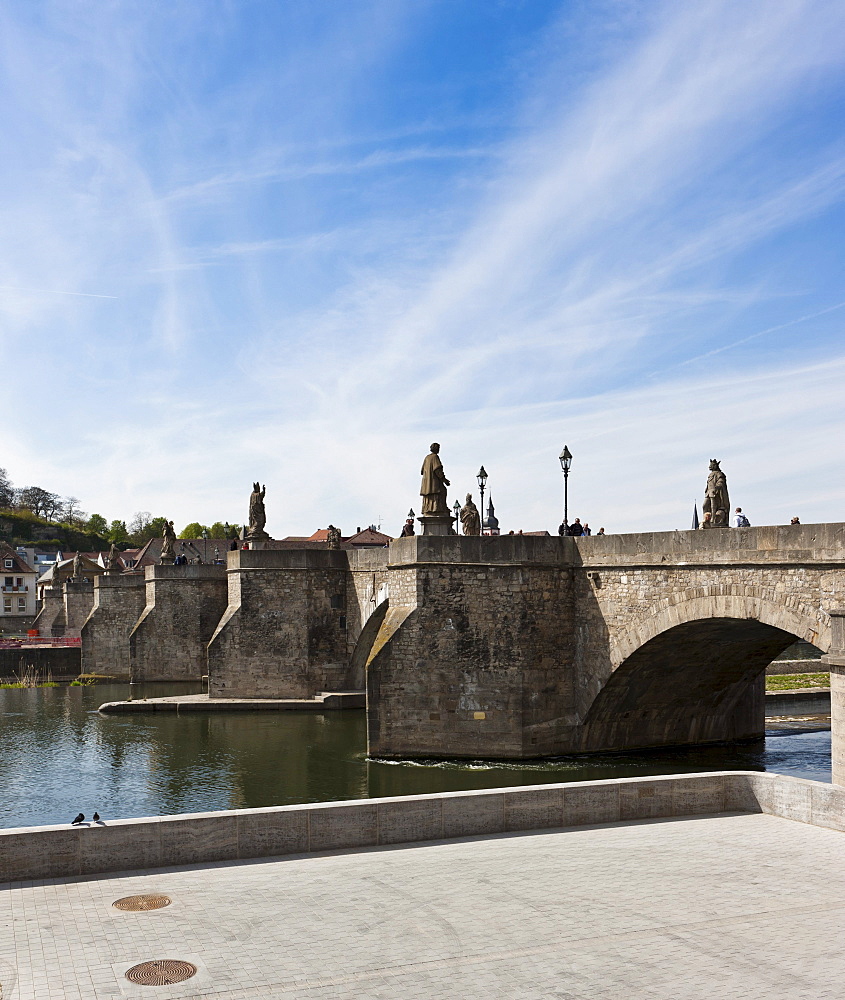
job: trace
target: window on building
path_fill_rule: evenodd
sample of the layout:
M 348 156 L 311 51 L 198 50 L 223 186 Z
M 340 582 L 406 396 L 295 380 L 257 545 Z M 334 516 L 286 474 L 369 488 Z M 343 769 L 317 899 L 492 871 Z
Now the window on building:
M 342 610 L 344 607 L 344 595 L 339 594 L 337 595 L 333 595 L 330 600 L 330 605 L 332 609 L 338 609 Z
M 14 560 L 8 558 L 4 560 L 4 568 L 9 569 L 14 568 Z
M 26 597 L 18 597 L 18 610 L 20 614 L 26 611 Z
M 23 578 L 16 578 L 16 586 L 21 587 L 23 586 Z
M 4 580 L 4 585 L 7 587 L 12 587 L 13 585 L 13 578 L 11 577 L 5 577 Z
M 12 611 L 12 598 L 4 598 L 3 607 L 4 613 L 10 614 Z

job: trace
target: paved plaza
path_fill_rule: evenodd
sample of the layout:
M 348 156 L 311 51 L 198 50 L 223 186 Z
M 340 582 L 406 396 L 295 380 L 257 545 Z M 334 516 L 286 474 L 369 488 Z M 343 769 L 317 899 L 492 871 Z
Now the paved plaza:
M 845 983 L 845 834 L 760 813 L 584 828 L 254 862 L 228 863 L 97 878 L 20 884 L 0 891 L 0 978 L 3 1000 L 77 1000 L 113 997 L 309 998 L 404 1000 L 483 998 L 602 1000 L 749 998 L 842 998 Z M 180 985 L 157 987 L 130 984 L 123 975 L 135 963 L 164 957 L 193 961 L 199 974 Z M 110 905 L 118 898 L 151 891 L 169 894 L 173 905 L 153 912 L 123 913 Z

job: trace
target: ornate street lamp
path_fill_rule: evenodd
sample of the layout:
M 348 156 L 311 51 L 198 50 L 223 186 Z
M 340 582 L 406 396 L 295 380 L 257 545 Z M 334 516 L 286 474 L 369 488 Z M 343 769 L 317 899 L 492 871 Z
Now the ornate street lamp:
M 481 503 L 480 507 L 482 523 L 481 530 L 482 537 L 484 533 L 483 527 L 484 509 L 484 494 L 486 482 L 488 478 L 488 475 L 482 464 L 477 475 L 477 480 L 480 491 Z
M 563 524 L 564 534 L 566 534 L 568 527 L 568 478 L 573 456 L 565 444 L 559 458 L 564 477 L 564 511 Z
M 458 527 L 460 520 L 461 506 L 458 500 L 456 499 L 453 508 L 455 520 L 455 534 L 459 534 Z
M 413 520 L 414 516 L 415 518 L 415 512 L 414 514 L 413 508 L 410 508 L 407 517 Z

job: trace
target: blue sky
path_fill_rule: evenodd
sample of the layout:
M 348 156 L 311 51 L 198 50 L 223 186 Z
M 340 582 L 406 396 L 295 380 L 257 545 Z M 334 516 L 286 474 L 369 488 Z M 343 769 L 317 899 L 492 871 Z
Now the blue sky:
M 473 488 L 482 462 L 504 529 L 555 529 L 562 510 L 558 453 L 566 442 L 573 453 L 570 514 L 612 531 L 687 527 L 712 457 L 721 459 L 733 498 L 756 523 L 845 520 L 842 466 L 845 292 L 842 274 L 845 195 L 845 6 L 836 0 L 659 3 L 528 0 L 184 0 L 178 3 L 6 2 L 0 6 L 0 232 L 0 365 L 6 399 L 0 458 L 14 482 L 78 496 L 86 510 L 128 519 L 139 509 L 185 522 L 244 519 L 252 481 L 267 482 L 268 528 L 275 537 L 309 532 L 332 521 L 348 531 L 373 521 L 396 533 L 409 506 L 418 511 L 419 467 L 431 441 L 438 440 L 454 500 Z

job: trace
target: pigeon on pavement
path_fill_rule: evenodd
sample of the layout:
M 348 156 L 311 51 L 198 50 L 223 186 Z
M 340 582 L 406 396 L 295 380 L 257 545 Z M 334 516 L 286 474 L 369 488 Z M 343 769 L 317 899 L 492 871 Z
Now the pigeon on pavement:
M 98 823 L 100 821 L 100 817 L 98 812 L 94 812 L 92 819 L 94 823 Z
M 82 823 L 85 819 L 84 814 L 80 812 L 74 820 L 72 821 L 72 825 L 77 825 Z

